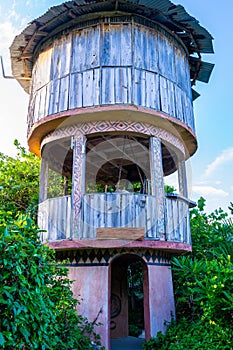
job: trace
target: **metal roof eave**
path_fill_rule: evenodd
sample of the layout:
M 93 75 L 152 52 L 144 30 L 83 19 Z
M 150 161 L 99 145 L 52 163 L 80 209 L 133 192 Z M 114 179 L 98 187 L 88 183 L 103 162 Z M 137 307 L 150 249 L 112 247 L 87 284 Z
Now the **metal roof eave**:
M 46 36 L 56 28 L 63 27 L 73 19 L 91 13 L 106 11 L 122 11 L 142 15 L 150 20 L 155 21 L 160 23 L 176 34 L 182 40 L 190 55 L 196 53 L 200 56 L 201 53 L 214 53 L 212 42 L 213 38 L 209 32 L 199 24 L 197 20 L 186 12 L 183 6 L 179 5 L 175 5 L 169 0 L 82 0 L 75 0 L 63 3 L 60 5 L 52 7 L 44 14 L 31 22 L 14 40 L 10 48 L 13 75 L 28 93 L 29 87 L 29 82 L 24 78 L 30 78 L 33 64 L 33 57 L 35 50 Z

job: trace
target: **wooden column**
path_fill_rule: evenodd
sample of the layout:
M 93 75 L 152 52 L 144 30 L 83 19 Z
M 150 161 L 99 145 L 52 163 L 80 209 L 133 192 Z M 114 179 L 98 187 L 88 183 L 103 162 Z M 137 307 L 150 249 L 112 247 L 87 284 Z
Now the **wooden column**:
M 178 174 L 179 188 L 179 192 L 183 197 L 188 198 L 188 193 L 187 182 L 186 171 L 185 160 L 182 160 L 178 162 Z
M 151 180 L 151 189 L 152 193 L 156 198 L 156 208 L 154 208 L 157 213 L 157 237 L 160 237 L 161 240 L 165 240 L 165 205 L 164 182 L 163 177 L 162 154 L 162 150 L 160 138 L 152 137 L 150 139 L 150 158 Z
M 85 148 L 86 144 L 86 137 L 83 135 L 75 135 L 73 138 L 73 166 L 72 189 L 72 234 L 71 238 L 81 238 L 82 235 L 81 230 L 82 225 L 81 224 L 81 209 L 82 197 L 85 191 L 85 158 L 86 152 Z
M 39 203 L 41 203 L 47 199 L 48 185 L 48 172 L 49 168 L 48 165 L 48 161 L 42 157 L 41 161 L 40 170 L 40 184 L 39 199 Z

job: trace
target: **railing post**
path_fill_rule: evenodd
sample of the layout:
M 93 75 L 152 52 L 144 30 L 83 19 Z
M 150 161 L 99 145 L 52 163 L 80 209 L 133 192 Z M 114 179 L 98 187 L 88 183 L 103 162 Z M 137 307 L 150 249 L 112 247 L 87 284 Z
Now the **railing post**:
M 150 139 L 150 159 L 151 179 L 152 193 L 156 198 L 156 208 L 155 208 L 157 215 L 157 232 L 158 236 L 161 240 L 165 240 L 165 203 L 164 182 L 163 177 L 162 154 L 162 150 L 160 138 L 152 137 Z
M 40 168 L 40 182 L 39 199 L 39 203 L 41 203 L 47 199 L 48 185 L 48 171 L 49 169 L 48 165 L 48 161 L 42 156 Z
M 86 137 L 83 135 L 75 135 L 73 138 L 73 164 L 72 187 L 72 233 L 71 238 L 81 238 L 81 209 L 82 197 L 85 191 L 85 169 L 86 147 Z
M 178 163 L 178 174 L 179 188 L 179 192 L 183 197 L 188 198 L 187 178 L 186 173 L 186 169 L 185 160 L 180 160 Z

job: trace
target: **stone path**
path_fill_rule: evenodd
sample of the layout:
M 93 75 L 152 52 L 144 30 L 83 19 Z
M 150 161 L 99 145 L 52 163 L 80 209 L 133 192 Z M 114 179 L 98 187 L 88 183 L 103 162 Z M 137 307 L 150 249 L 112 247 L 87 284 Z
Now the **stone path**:
M 142 344 L 143 344 L 145 340 L 129 336 L 129 337 L 115 339 L 111 339 L 111 350 L 142 350 Z

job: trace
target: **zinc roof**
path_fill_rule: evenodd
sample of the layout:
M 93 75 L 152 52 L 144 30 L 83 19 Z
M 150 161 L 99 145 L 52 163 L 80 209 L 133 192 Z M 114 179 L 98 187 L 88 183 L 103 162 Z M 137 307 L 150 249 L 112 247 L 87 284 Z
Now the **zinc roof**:
M 183 6 L 174 4 L 168 0 L 74 0 L 65 2 L 60 5 L 52 7 L 44 14 L 31 22 L 14 40 L 10 48 L 13 75 L 27 92 L 29 89 L 29 80 L 31 76 L 33 61 L 33 56 L 37 47 L 45 40 L 47 36 L 56 31 L 56 32 L 70 26 L 82 16 L 88 15 L 94 13 L 118 11 L 142 16 L 152 21 L 160 23 L 178 36 L 182 41 L 191 57 L 196 52 L 199 58 L 191 61 L 192 73 L 198 80 L 201 73 L 201 80 L 208 80 L 207 78 L 203 79 L 203 71 L 210 70 L 200 65 L 200 54 L 205 53 L 214 53 L 213 49 L 212 36 L 205 28 L 201 26 L 197 20 L 186 12 Z M 202 75 L 201 72 L 200 67 L 202 67 Z

